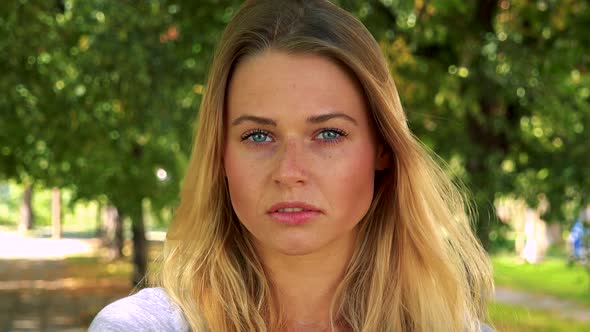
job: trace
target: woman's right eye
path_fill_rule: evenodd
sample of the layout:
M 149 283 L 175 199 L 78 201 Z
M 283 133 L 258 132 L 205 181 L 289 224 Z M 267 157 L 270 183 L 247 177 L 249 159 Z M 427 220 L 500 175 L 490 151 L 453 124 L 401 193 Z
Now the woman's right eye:
M 245 133 L 242 137 L 242 141 L 248 140 L 249 141 L 253 143 L 259 143 L 272 142 L 272 138 L 270 136 L 268 132 L 263 131 L 259 130 L 249 132 Z

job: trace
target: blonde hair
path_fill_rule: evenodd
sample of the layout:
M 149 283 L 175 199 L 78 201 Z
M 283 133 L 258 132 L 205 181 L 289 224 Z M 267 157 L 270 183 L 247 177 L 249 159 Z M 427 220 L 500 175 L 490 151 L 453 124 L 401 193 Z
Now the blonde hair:
M 490 266 L 486 254 L 473 234 L 464 197 L 409 130 L 396 88 L 378 44 L 364 26 L 350 14 L 327 1 L 317 0 L 267 0 L 246 2 L 228 25 L 219 44 L 199 113 L 194 147 L 181 192 L 181 200 L 167 236 L 163 264 L 158 283 L 181 308 L 194 331 L 276 331 L 282 328 L 282 315 L 273 296 L 271 284 L 255 252 L 247 232 L 237 219 L 233 211 L 222 166 L 224 139 L 224 108 L 225 94 L 233 69 L 241 60 L 269 49 L 295 54 L 311 53 L 325 56 L 341 64 L 354 75 L 363 89 L 378 136 L 389 149 L 393 166 L 376 174 L 374 196 L 368 213 L 359 224 L 359 233 L 355 251 L 337 291 L 331 308 L 332 328 L 343 321 L 352 331 L 475 331 L 486 317 L 486 305 L 493 289 Z

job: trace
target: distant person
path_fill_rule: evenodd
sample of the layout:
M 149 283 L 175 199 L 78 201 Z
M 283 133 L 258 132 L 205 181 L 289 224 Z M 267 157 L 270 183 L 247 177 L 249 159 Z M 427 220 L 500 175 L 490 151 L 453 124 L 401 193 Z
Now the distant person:
M 573 261 L 581 261 L 586 262 L 588 258 L 588 239 L 587 239 L 589 231 L 587 225 L 587 217 L 585 213 L 581 213 L 573 225 L 570 234 L 569 239 L 571 251 L 571 255 L 570 259 Z
M 184 330 L 221 332 L 256 331 L 400 331 L 491 331 L 483 322 L 493 287 L 489 260 L 472 231 L 462 195 L 411 132 L 386 61 L 377 42 L 359 20 L 326 0 L 263 0 L 246 2 L 228 25 L 218 47 L 200 109 L 193 154 L 187 170 L 176 215 L 168 232 L 158 287 L 146 289 L 105 307 L 94 320 L 89 331 L 161 331 Z

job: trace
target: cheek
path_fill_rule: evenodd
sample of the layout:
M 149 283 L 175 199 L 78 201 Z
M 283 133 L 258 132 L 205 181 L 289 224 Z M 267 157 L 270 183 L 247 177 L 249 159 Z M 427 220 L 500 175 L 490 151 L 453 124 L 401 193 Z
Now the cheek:
M 337 167 L 325 171 L 324 179 L 330 181 L 324 185 L 329 190 L 325 194 L 331 198 L 331 205 L 339 211 L 356 222 L 360 220 L 367 211 L 373 198 L 375 169 L 374 168 L 374 153 L 372 147 L 366 147 L 358 149 L 348 157 L 335 163 Z
M 228 147 L 224 156 L 224 167 L 229 189 L 231 203 L 238 217 L 242 220 L 254 210 L 256 206 L 256 198 L 260 196 L 257 192 L 257 183 L 260 183 L 259 174 L 254 164 L 253 166 L 249 160 L 240 157 L 238 152 Z

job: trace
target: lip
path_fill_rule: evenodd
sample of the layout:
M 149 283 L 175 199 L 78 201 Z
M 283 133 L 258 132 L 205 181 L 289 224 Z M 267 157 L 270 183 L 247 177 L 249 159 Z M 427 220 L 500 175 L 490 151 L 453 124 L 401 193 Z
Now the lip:
M 267 214 L 275 221 L 282 224 L 291 225 L 298 225 L 306 223 L 310 221 L 314 218 L 322 214 L 322 210 L 310 204 L 302 202 L 282 202 L 274 205 L 268 210 Z M 285 208 L 301 208 L 304 210 L 300 212 L 280 212 L 277 210 Z

